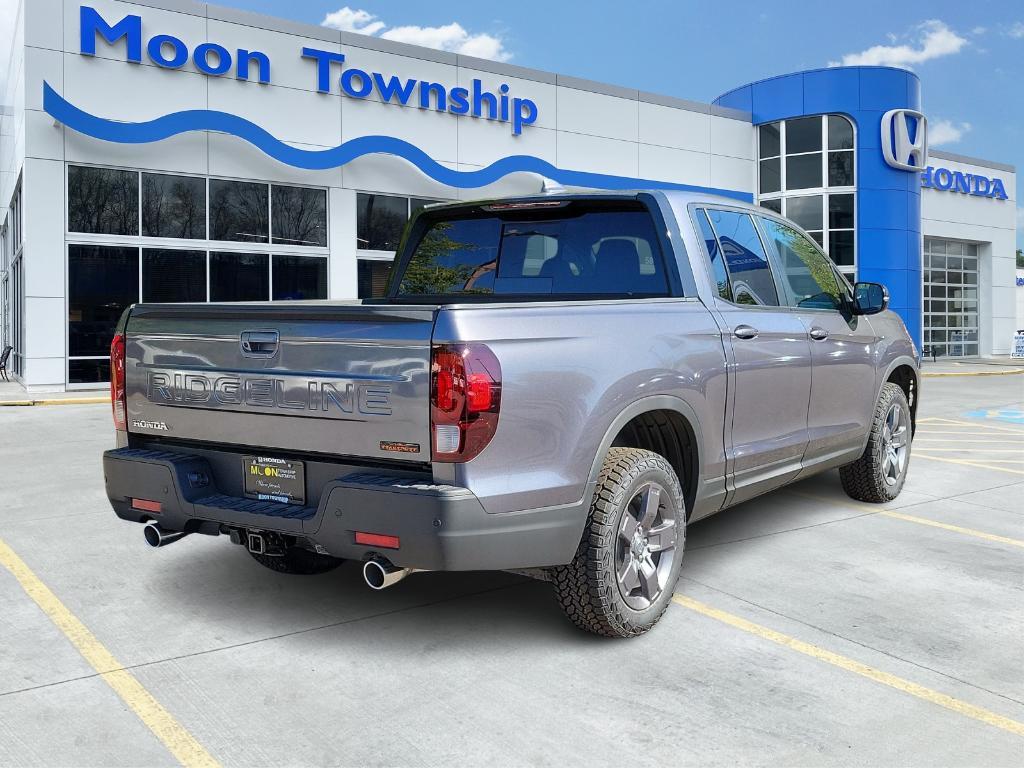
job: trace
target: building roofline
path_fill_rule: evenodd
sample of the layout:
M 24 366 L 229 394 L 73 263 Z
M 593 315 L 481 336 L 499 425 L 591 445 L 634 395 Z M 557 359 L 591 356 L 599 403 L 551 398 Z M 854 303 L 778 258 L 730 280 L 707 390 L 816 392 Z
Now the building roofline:
M 698 102 L 676 97 L 651 93 L 632 88 L 580 78 L 522 66 L 473 57 L 356 33 L 344 32 L 326 27 L 194 0 L 127 0 L 134 4 L 314 39 L 345 46 L 389 53 L 526 80 L 569 88 L 743 121 L 751 122 L 750 113 L 709 103 Z
M 987 168 L 1006 171 L 1007 172 L 1016 173 L 1015 165 L 989 160 L 943 151 L 929 149 L 928 153 L 929 157 L 936 157 L 941 159 L 973 165 L 978 165 Z

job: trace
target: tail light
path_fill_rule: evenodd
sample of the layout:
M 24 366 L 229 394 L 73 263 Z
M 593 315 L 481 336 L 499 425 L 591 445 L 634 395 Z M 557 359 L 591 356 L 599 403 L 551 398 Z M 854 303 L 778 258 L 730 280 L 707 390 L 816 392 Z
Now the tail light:
M 450 345 L 433 345 L 431 360 L 431 424 L 433 461 L 442 462 L 466 462 L 478 455 L 490 441 L 497 427 L 501 394 L 501 368 L 493 352 L 483 344 L 470 343 Z
M 116 430 L 126 431 L 126 353 L 125 338 L 123 334 L 118 333 L 113 338 L 110 349 L 110 390 L 113 419 Z

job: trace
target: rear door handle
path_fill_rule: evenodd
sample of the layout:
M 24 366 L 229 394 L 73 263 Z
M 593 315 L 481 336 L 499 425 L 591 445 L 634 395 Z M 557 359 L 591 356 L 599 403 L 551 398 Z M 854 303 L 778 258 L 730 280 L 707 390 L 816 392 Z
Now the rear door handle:
M 753 339 L 757 337 L 759 333 L 757 329 L 745 324 L 741 324 L 734 328 L 733 333 L 736 338 L 743 339 Z
M 828 331 L 822 328 L 818 327 L 812 327 L 809 332 L 810 337 L 815 340 L 821 341 L 827 339 L 829 335 Z

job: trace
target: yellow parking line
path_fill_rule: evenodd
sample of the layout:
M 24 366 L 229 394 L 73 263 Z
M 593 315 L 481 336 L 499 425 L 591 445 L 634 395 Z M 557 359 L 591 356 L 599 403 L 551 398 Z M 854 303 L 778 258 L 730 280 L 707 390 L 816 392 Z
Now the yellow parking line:
M 1012 427 L 989 424 L 985 422 L 973 421 L 972 422 L 959 420 L 947 419 L 936 417 L 926 420 L 919 420 L 919 422 L 927 421 L 931 423 L 939 422 L 938 426 L 950 426 L 979 427 L 990 430 L 995 431 L 1009 432 L 1013 434 L 1019 434 L 1024 435 L 1024 430 L 1017 429 Z
M 89 664 L 164 745 L 183 766 L 203 766 L 214 768 L 220 765 L 196 740 L 93 635 L 31 570 L 27 564 L 0 538 L 0 562 L 17 580 L 28 595 L 65 635 Z
M 955 712 L 1020 736 L 1024 736 L 1024 723 L 1017 721 L 918 684 L 809 643 L 805 642 L 713 607 L 678 593 L 673 596 L 674 603 L 748 633 L 882 684 Z
M 919 451 L 914 454 L 915 457 L 923 459 L 986 469 L 1020 475 L 1024 475 L 1024 470 L 1020 470 L 1004 467 L 999 467 L 979 462 L 962 459 L 952 459 L 952 458 L 929 455 Z
M 925 525 L 979 538 L 1024 548 L 1024 541 L 982 531 L 949 524 L 927 518 L 913 516 L 868 504 L 862 504 L 791 490 L 787 490 L 790 494 L 804 498 L 845 507 L 870 515 L 877 515 Z
M 927 518 L 913 516 L 890 510 L 884 510 L 879 513 L 888 517 L 946 530 L 1013 546 L 1024 548 L 1024 540 L 1020 540 L 941 522 Z
M 15 407 L 34 406 L 57 405 L 73 405 L 110 403 L 110 399 L 108 395 L 107 397 L 76 397 L 66 398 L 32 399 L 8 400 L 0 401 L 0 407 L 7 406 Z

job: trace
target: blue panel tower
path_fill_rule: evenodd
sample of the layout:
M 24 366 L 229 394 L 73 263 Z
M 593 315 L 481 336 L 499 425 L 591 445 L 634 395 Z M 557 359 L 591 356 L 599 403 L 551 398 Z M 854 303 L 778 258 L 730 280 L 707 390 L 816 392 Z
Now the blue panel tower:
M 920 80 L 913 72 L 887 67 L 837 67 L 795 73 L 763 80 L 734 89 L 715 100 L 716 104 L 751 112 L 755 125 L 793 118 L 830 113 L 847 115 L 856 125 L 857 249 L 857 279 L 884 283 L 890 291 L 892 309 L 901 315 L 916 345 L 921 348 L 921 216 L 920 175 L 918 171 L 897 169 L 887 164 L 882 151 L 882 117 L 889 109 L 921 110 Z

